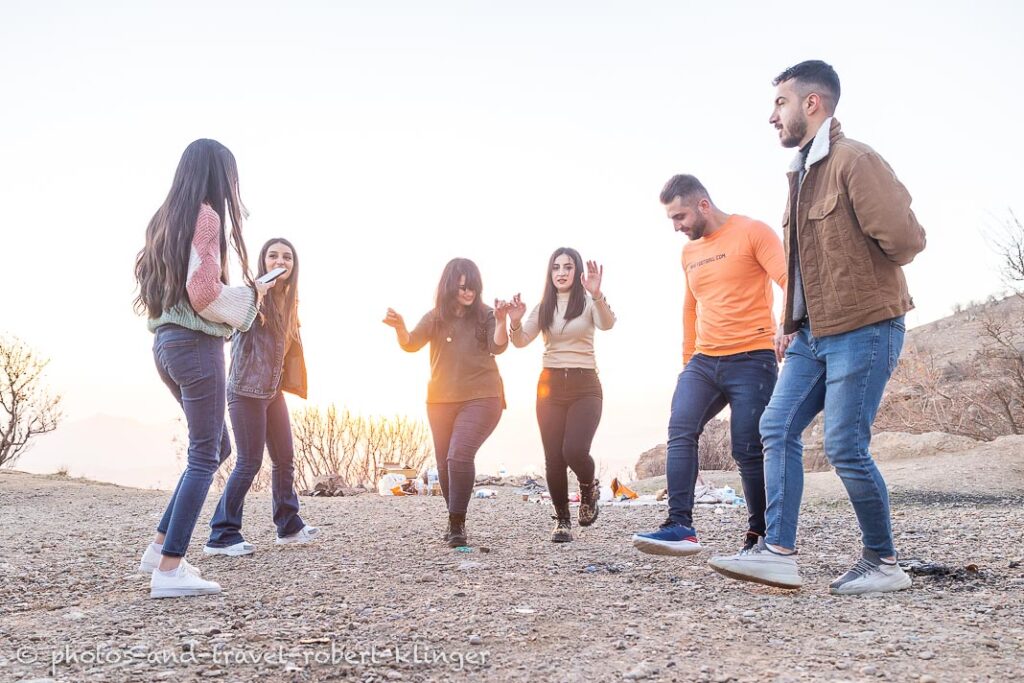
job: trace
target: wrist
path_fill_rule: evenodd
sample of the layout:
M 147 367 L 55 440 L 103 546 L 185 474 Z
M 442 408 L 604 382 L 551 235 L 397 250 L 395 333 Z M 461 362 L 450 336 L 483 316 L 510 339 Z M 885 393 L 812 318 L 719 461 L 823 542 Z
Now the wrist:
M 606 299 L 604 292 L 598 292 L 591 295 L 595 303 L 602 302 Z
M 520 322 L 511 322 L 510 325 L 510 330 L 514 332 L 520 330 L 522 326 Z

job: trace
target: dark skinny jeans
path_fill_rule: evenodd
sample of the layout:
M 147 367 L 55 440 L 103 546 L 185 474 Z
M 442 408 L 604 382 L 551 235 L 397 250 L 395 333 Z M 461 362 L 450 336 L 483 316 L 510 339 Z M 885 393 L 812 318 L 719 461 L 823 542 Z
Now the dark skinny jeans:
M 450 514 L 466 514 L 475 481 L 475 459 L 476 453 L 498 424 L 503 408 L 503 400 L 499 397 L 489 397 L 454 403 L 427 403 L 427 412 L 432 434 L 441 488 Z
M 601 418 L 603 403 L 603 391 L 596 370 L 587 368 L 544 368 L 538 382 L 536 410 L 544 450 L 547 482 L 553 505 L 557 507 L 568 505 L 568 485 L 567 468 L 571 468 L 581 485 L 595 480 L 595 463 L 590 453 L 592 441 Z

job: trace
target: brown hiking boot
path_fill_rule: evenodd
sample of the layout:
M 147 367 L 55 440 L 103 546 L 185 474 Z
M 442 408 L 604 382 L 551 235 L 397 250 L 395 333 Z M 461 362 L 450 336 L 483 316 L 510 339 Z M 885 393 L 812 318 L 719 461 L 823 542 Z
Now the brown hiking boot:
M 449 514 L 448 547 L 455 548 L 467 545 L 467 539 L 465 523 L 466 514 Z
M 573 538 L 571 531 L 571 516 L 568 504 L 555 507 L 556 515 L 552 516 L 556 523 L 551 533 L 550 541 L 556 543 L 572 542 Z
M 599 482 L 596 478 L 591 484 L 580 484 L 580 504 L 578 516 L 579 526 L 584 527 L 592 525 L 598 517 L 599 512 L 599 508 L 598 504 L 600 495 Z

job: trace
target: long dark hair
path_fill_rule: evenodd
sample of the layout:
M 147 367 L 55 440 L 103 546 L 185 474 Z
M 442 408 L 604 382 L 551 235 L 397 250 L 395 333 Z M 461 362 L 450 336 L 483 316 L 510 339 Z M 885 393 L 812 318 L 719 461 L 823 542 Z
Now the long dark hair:
M 291 250 L 293 259 L 291 272 L 286 280 L 278 279 L 276 285 L 267 292 L 260 323 L 270 326 L 275 335 L 294 340 L 298 338 L 298 292 L 299 258 L 297 252 L 291 242 L 284 238 L 272 238 L 263 245 L 259 254 L 258 277 L 266 274 L 266 256 L 270 247 L 276 244 L 282 244 Z
M 248 215 L 238 193 L 238 173 L 235 158 L 228 148 L 215 140 L 201 138 L 191 143 L 182 154 L 168 195 L 147 226 L 145 245 L 136 257 L 135 274 L 139 291 L 133 302 L 136 312 L 147 312 L 150 318 L 157 318 L 180 302 L 187 301 L 186 284 L 191 245 L 200 208 L 205 201 L 218 215 L 222 227 L 228 214 L 231 219 L 230 241 L 241 263 L 244 281 L 252 287 L 246 248 L 241 234 L 243 217 Z M 220 238 L 221 282 L 228 284 L 227 237 L 222 229 Z
M 473 303 L 465 313 L 467 315 L 475 315 L 479 321 L 484 318 L 489 308 L 483 304 L 482 289 L 482 279 L 478 266 L 472 261 L 465 258 L 454 258 L 445 266 L 437 287 L 434 312 L 439 321 L 452 323 L 459 315 L 458 311 L 461 306 L 457 300 L 460 278 L 465 275 L 465 286 L 475 292 L 475 298 Z
M 584 311 L 586 303 L 586 293 L 581 281 L 583 270 L 582 258 L 577 250 L 566 247 L 559 247 L 552 254 L 549 260 L 547 269 L 543 296 L 540 304 L 539 319 L 541 327 L 544 332 L 549 332 L 554 321 L 558 293 L 552 278 L 552 272 L 556 258 L 562 255 L 568 255 L 573 261 L 575 268 L 575 273 L 568 304 L 564 316 L 565 322 L 580 316 Z

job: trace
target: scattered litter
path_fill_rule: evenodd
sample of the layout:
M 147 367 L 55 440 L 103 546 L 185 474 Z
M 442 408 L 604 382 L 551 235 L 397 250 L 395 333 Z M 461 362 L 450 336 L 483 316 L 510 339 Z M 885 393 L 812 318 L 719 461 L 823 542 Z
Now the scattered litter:
M 535 613 L 535 609 L 528 607 L 525 606 L 521 607 L 516 607 L 513 611 L 518 614 L 531 614 Z
M 457 552 L 466 553 L 471 553 L 473 549 L 471 548 L 473 547 L 465 546 L 459 546 L 455 548 L 456 553 Z
M 613 497 L 620 500 L 629 499 L 634 499 L 638 497 L 638 494 L 620 482 L 617 478 L 613 478 L 611 482 L 611 489 Z
M 478 489 L 474 494 L 474 498 L 492 498 L 496 496 L 496 491 L 489 489 Z
M 580 572 L 591 573 L 606 572 L 612 574 L 621 573 L 623 570 L 628 568 L 628 566 L 607 562 L 599 562 L 587 565 L 580 570 Z
M 938 562 L 928 562 L 915 558 L 899 559 L 899 564 L 904 570 L 913 575 L 920 576 L 942 577 L 960 581 L 978 578 L 982 576 L 982 572 L 977 564 L 969 564 L 961 568 L 954 567 Z

